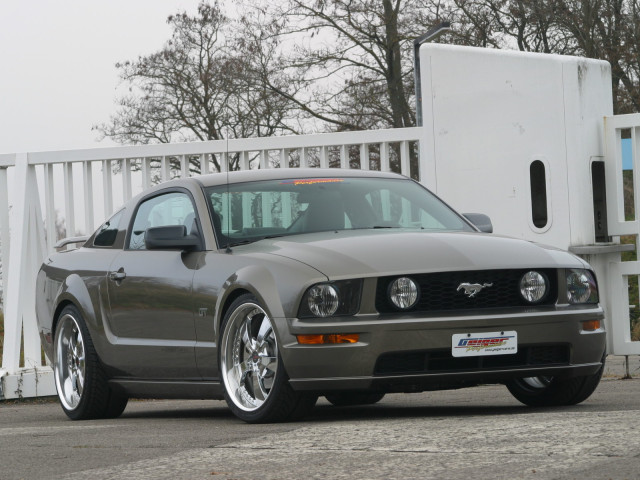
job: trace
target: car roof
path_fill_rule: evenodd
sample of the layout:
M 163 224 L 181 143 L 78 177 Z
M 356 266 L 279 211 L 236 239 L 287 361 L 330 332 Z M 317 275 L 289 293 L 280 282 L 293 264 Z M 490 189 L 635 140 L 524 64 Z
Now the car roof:
M 281 179 L 326 178 L 359 177 L 384 178 L 406 178 L 398 174 L 386 172 L 358 170 L 308 168 L 277 168 L 273 169 L 264 169 L 235 171 L 227 173 L 216 173 L 183 179 L 177 179 L 161 184 L 162 187 L 175 186 L 179 186 L 184 184 L 184 182 L 196 182 L 205 187 L 248 182 L 255 181 Z

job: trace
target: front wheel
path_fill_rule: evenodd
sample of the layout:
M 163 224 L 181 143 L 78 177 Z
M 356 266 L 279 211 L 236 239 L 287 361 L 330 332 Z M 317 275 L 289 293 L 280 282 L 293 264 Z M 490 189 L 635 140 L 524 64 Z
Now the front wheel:
M 279 353 L 277 339 L 271 319 L 252 294 L 244 294 L 233 302 L 223 320 L 219 354 L 219 362 L 224 388 L 224 393 L 227 403 L 234 414 L 241 419 L 250 423 L 261 423 L 276 422 L 300 418 L 316 404 L 317 396 L 296 392 L 291 387 Z
M 595 374 L 571 378 L 560 378 L 549 376 L 528 377 L 512 380 L 506 383 L 507 388 L 516 399 L 529 406 L 538 407 L 561 406 L 574 405 L 585 401 L 596 389 L 602 376 L 604 368 L 604 357 L 601 368 Z

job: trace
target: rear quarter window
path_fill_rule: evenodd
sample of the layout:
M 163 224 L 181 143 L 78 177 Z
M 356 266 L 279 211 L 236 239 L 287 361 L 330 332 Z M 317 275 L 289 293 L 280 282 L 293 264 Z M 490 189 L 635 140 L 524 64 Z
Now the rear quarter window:
M 115 242 L 124 210 L 121 210 L 100 226 L 94 238 L 93 246 L 100 247 L 111 247 Z

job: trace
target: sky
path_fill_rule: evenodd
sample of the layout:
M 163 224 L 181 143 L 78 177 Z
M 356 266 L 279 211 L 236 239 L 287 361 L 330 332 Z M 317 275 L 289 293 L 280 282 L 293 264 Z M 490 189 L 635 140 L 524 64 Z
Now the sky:
M 121 83 L 115 65 L 117 61 L 134 60 L 139 56 L 155 52 L 169 39 L 170 29 L 166 22 L 166 17 L 179 11 L 196 12 L 199 0 L 0 0 L 0 153 L 14 153 L 98 147 L 114 145 L 108 138 L 98 143 L 99 133 L 91 130 L 92 125 L 106 122 L 116 110 L 116 90 Z
M 109 139 L 99 140 L 99 132 L 92 130 L 92 126 L 106 122 L 116 111 L 117 90 L 126 88 L 120 79 L 115 64 L 160 50 L 172 33 L 165 20 L 169 15 L 181 12 L 195 13 L 200 0 L 0 0 L 0 154 L 106 147 L 116 145 Z M 94 171 L 94 225 L 84 225 L 83 185 L 80 164 L 74 164 L 75 211 L 76 233 L 89 233 L 106 218 L 102 203 L 102 186 Z M 63 180 L 60 164 L 54 167 L 54 209 L 61 218 L 65 217 Z M 14 191 L 13 169 L 8 169 L 8 190 L 10 223 L 14 228 L 12 206 L 18 193 Z M 113 177 L 113 194 L 116 207 L 121 203 L 122 189 L 120 175 Z M 42 171 L 37 171 L 41 191 L 40 202 L 44 212 Z M 134 190 L 141 190 L 141 179 L 134 177 Z

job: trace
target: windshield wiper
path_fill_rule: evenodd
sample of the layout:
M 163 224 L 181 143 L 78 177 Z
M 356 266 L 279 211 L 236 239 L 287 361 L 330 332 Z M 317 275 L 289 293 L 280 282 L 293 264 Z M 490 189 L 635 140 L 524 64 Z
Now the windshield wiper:
M 269 239 L 281 237 L 286 236 L 283 234 L 273 234 L 275 235 L 270 235 L 252 239 L 239 240 L 237 241 L 228 243 L 225 248 L 235 247 L 236 246 L 249 244 L 257 242 L 264 239 Z
M 252 243 L 260 239 L 256 239 L 254 240 L 244 240 L 233 242 L 228 243 L 226 246 L 226 248 L 235 247 L 235 246 L 244 245 Z
M 411 227 L 404 226 L 400 226 L 376 225 L 368 228 L 375 229 L 420 229 L 424 230 L 426 228 L 422 226 L 419 227 L 415 226 Z

